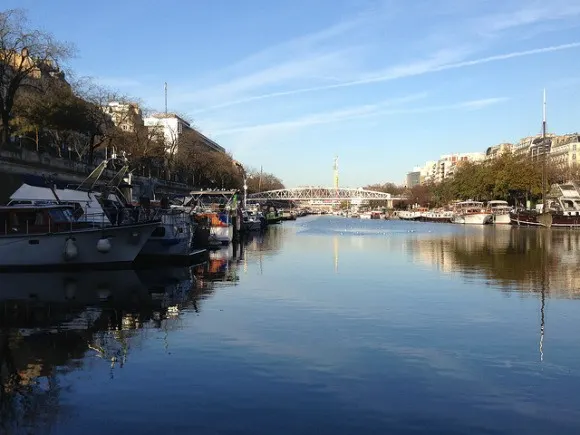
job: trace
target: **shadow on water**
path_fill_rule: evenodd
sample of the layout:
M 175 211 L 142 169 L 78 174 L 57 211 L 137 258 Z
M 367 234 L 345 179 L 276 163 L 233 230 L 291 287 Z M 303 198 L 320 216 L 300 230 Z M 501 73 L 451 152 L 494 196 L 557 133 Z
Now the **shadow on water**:
M 61 385 L 61 375 L 80 369 L 85 365 L 88 356 L 110 366 L 110 376 L 113 377 L 115 368 L 126 364 L 129 351 L 145 339 L 147 330 L 156 329 L 167 333 L 180 328 L 179 317 L 189 311 L 200 313 L 202 301 L 212 296 L 219 286 L 237 284 L 239 279 L 237 270 L 244 261 L 248 252 L 272 251 L 271 241 L 265 242 L 263 236 L 257 235 L 210 253 L 202 263 L 186 267 L 143 268 L 127 270 L 39 273 L 8 273 L 0 275 L 0 433 L 7 434 L 47 430 L 67 411 L 60 405 L 60 394 L 68 387 Z

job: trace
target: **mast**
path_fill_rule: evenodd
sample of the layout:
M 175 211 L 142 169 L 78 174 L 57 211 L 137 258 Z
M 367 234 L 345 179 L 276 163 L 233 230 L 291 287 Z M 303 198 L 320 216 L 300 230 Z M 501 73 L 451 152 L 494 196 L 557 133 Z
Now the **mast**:
M 545 200 L 546 190 L 546 155 L 546 109 L 546 91 L 544 87 L 543 94 L 543 110 L 542 133 L 542 151 L 543 155 L 542 162 L 542 208 L 545 213 L 546 210 Z
M 164 88 L 165 106 L 165 114 L 166 116 L 168 112 L 167 99 L 167 82 L 164 83 Z

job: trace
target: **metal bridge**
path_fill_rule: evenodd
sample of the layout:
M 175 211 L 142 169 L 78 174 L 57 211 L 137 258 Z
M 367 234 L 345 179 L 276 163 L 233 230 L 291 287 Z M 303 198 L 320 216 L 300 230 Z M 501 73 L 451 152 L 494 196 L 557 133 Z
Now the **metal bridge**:
M 360 188 L 339 188 L 309 187 L 303 187 L 299 188 L 295 188 L 274 190 L 256 193 L 248 195 L 247 201 L 298 201 L 321 200 L 342 200 L 346 201 L 357 200 L 386 200 L 390 201 L 399 200 L 407 200 L 403 197 L 396 197 L 388 193 L 367 190 Z

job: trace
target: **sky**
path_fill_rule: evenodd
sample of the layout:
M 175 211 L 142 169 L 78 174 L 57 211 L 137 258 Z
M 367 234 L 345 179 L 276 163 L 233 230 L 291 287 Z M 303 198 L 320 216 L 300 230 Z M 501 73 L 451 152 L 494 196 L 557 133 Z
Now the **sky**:
M 541 132 L 543 88 L 548 98 L 548 131 L 559 134 L 580 131 L 580 0 L 297 0 L 290 2 L 263 0 L 198 0 L 194 1 L 102 0 L 90 6 L 77 0 L 2 0 L 2 9 L 25 8 L 31 25 L 53 33 L 56 38 L 75 44 L 76 54 L 66 65 L 78 76 L 87 76 L 142 102 L 147 110 L 164 110 L 164 82 L 168 82 L 168 110 L 186 115 L 197 129 L 226 148 L 243 166 L 274 173 L 289 187 L 333 184 L 333 160 L 338 155 L 341 187 L 357 187 L 390 181 L 400 183 L 413 168 L 447 153 L 484 151 L 490 146 Z

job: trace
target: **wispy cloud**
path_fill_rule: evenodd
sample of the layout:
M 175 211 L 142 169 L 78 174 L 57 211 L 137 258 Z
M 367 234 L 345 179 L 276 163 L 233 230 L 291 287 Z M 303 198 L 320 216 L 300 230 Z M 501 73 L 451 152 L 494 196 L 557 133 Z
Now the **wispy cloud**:
M 264 100 L 351 87 L 376 84 L 394 80 L 528 56 L 578 48 L 580 42 L 576 42 L 477 58 L 477 53 L 490 50 L 492 45 L 522 35 L 527 31 L 541 31 L 545 23 L 575 22 L 580 13 L 580 5 L 566 0 L 554 0 L 549 3 L 537 0 L 507 0 L 494 6 L 494 11 L 489 11 L 490 1 L 470 1 L 468 6 L 454 0 L 439 0 L 433 5 L 431 0 L 420 4 L 414 14 L 409 14 L 409 9 L 391 4 L 385 9 L 370 8 L 363 11 L 354 18 L 267 48 L 249 56 L 226 69 L 225 74 L 234 74 L 234 78 L 224 78 L 222 82 L 193 92 L 182 92 L 179 98 L 182 103 L 197 105 L 191 113 L 196 114 Z M 431 55 L 416 56 L 414 60 L 402 60 L 407 54 L 396 46 L 399 35 L 395 32 L 409 28 L 415 29 L 403 42 L 411 48 L 416 44 Z M 438 17 L 445 17 L 446 21 L 433 20 L 425 21 L 429 5 L 438 12 Z M 385 57 L 384 52 L 389 52 L 388 59 L 401 59 L 392 66 L 373 65 Z M 330 83 L 323 77 L 334 77 Z M 417 28 L 417 21 L 425 24 Z M 391 20 L 392 26 L 387 26 L 387 20 Z
M 424 106 L 413 108 L 398 107 L 390 108 L 392 106 L 401 105 L 426 98 L 429 95 L 425 92 L 374 104 L 364 105 L 332 111 L 312 114 L 292 120 L 263 124 L 237 127 L 226 129 L 216 132 L 216 135 L 223 136 L 244 133 L 279 133 L 283 131 L 294 130 L 316 125 L 351 121 L 363 118 L 402 114 L 413 114 L 461 109 L 476 110 L 507 101 L 507 97 L 498 97 L 465 101 L 446 105 Z
M 445 63 L 446 58 L 457 56 L 460 52 L 454 53 L 446 50 L 427 59 L 394 66 L 379 74 L 369 74 L 366 78 L 322 86 L 308 87 L 258 95 L 226 102 L 206 108 L 204 111 L 228 107 L 245 103 L 273 98 L 351 87 L 372 84 L 410 77 L 479 65 L 540 54 L 580 48 L 580 41 L 571 43 L 527 50 L 507 53 L 475 59 L 457 62 Z

